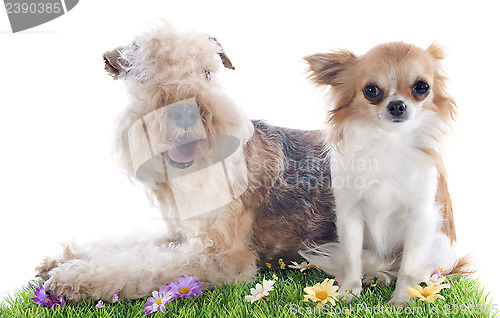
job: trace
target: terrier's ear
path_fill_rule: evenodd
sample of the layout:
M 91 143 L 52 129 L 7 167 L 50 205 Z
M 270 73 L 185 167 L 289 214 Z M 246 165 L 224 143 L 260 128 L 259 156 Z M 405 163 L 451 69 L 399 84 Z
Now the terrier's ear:
M 232 64 L 230 60 L 223 49 L 221 45 L 217 40 L 215 37 L 209 37 L 209 40 L 211 40 L 215 42 L 217 44 L 219 48 L 219 52 L 218 53 L 221 59 L 222 63 L 225 67 L 229 69 L 234 70 L 235 68 Z
M 121 77 L 125 74 L 126 69 L 129 65 L 128 61 L 123 58 L 122 53 L 125 47 L 120 47 L 113 50 L 105 52 L 103 55 L 105 65 L 105 69 L 108 73 L 113 79 L 117 79 Z
M 439 45 L 435 42 L 428 47 L 426 51 L 431 54 L 434 58 L 440 60 L 445 58 L 446 54 L 444 49 Z
M 303 59 L 309 64 L 309 70 L 312 72 L 310 78 L 319 85 L 331 85 L 335 86 L 343 83 L 342 77 L 342 73 L 355 65 L 358 59 L 354 54 L 348 51 L 339 51 L 335 52 L 314 54 Z

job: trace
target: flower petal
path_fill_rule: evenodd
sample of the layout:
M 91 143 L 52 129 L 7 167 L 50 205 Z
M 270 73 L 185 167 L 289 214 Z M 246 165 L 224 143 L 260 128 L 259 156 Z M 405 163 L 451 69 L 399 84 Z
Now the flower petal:
M 179 282 L 180 286 L 186 286 L 189 282 L 189 281 L 184 275 L 180 275 L 179 278 Z
M 426 302 L 428 303 L 432 303 L 437 299 L 441 299 L 445 300 L 445 299 L 442 295 L 436 294 L 432 294 L 434 295 L 431 295 L 426 298 Z
M 442 286 L 438 285 L 434 285 L 432 286 L 428 286 L 423 289 L 423 295 L 430 295 L 438 293 L 442 290 Z
M 310 295 L 314 295 L 316 294 L 315 290 L 311 287 L 306 287 L 302 290 L 306 293 Z
M 331 297 L 329 297 L 327 298 L 330 303 L 334 306 L 336 305 L 336 299 Z
M 154 299 L 159 299 L 160 298 L 159 293 L 159 292 L 155 290 L 155 291 L 152 292 L 152 295 Z
M 409 295 L 411 297 L 420 297 L 421 295 L 421 293 L 417 290 L 414 288 L 408 287 L 406 290 L 406 291 Z

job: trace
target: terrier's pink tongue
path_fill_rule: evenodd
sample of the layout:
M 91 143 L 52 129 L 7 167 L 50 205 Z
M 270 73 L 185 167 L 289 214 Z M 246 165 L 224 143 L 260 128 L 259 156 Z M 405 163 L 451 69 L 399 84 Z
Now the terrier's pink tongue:
M 196 146 L 197 142 L 190 142 L 185 144 L 179 145 L 172 147 L 167 150 L 168 154 L 169 157 L 174 161 L 180 163 L 186 163 L 190 162 L 195 159 L 196 153 Z

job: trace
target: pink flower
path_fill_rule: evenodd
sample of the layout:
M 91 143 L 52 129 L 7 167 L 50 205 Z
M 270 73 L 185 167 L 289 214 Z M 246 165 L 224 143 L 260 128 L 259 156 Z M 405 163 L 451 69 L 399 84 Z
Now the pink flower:
M 117 294 L 114 294 L 112 297 L 112 303 L 114 303 L 118 302 L 119 298 Z
M 105 306 L 102 300 L 99 300 L 95 307 L 96 308 L 104 308 Z

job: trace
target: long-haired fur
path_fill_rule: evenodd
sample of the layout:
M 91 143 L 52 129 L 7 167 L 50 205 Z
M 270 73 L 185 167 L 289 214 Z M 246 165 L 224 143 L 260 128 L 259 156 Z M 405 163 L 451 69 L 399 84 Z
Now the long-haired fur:
M 358 187 L 334 186 L 339 242 L 312 247 L 302 253 L 307 259 L 332 275 L 342 276 L 341 293 L 351 289 L 355 294 L 361 292 L 361 276 L 378 276 L 389 282 L 398 276 L 398 283 L 391 302 L 398 305 L 408 298 L 404 290 L 434 267 L 442 266 L 447 274 L 461 270 L 466 260 L 457 258 L 454 246 L 456 239 L 452 208 L 447 186 L 446 175 L 441 155 L 443 141 L 451 129 L 451 124 L 456 112 L 455 102 L 446 91 L 446 79 L 439 62 L 444 56 L 443 50 L 435 44 L 424 50 L 409 44 L 399 42 L 379 45 L 361 57 L 347 51 L 316 54 L 305 58 L 310 67 L 310 79 L 320 86 L 327 86 L 330 90 L 327 124 L 327 139 L 332 148 L 331 159 L 332 175 L 346 180 L 351 177 L 361 179 L 364 183 Z M 376 167 L 362 172 L 347 163 L 370 160 L 377 161 Z M 398 105 L 399 114 L 391 103 Z

